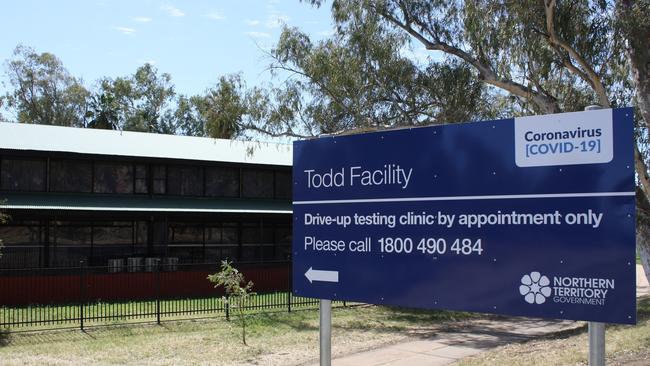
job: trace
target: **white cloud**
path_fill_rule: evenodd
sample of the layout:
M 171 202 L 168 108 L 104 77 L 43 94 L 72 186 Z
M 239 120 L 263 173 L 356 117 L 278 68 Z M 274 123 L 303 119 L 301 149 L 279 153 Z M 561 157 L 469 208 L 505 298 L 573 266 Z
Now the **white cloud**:
M 121 27 L 117 26 L 112 28 L 126 35 L 133 35 L 136 31 L 136 29 L 132 28 L 125 27 Z
M 132 20 L 136 22 L 145 23 L 151 22 L 153 19 L 150 17 L 143 16 L 139 16 L 137 17 L 132 17 Z
M 260 22 L 259 20 L 252 20 L 248 19 L 246 20 L 245 21 L 246 25 L 251 26 L 257 26 L 261 23 Z
M 265 20 L 265 26 L 270 29 L 277 28 L 288 22 L 290 18 L 286 15 L 275 12 L 273 12 L 268 15 L 266 22 Z
M 256 38 L 270 38 L 271 35 L 268 33 L 262 32 L 258 32 L 253 31 L 249 32 L 246 32 L 245 34 L 251 37 Z
M 224 14 L 222 12 L 218 11 L 214 11 L 204 15 L 206 17 L 210 19 L 219 21 L 220 20 L 224 20 L 225 18 Z
M 185 13 L 179 9 L 171 5 L 165 5 L 161 7 L 162 10 L 168 13 L 168 15 L 175 17 L 181 17 L 185 16 Z

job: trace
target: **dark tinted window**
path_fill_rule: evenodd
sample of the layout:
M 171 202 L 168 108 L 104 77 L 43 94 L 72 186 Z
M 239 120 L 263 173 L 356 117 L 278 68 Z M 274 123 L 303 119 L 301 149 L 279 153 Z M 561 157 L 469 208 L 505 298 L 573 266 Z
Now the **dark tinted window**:
M 19 159 L 3 158 L 0 167 L 0 184 L 2 190 L 21 191 L 45 191 L 45 167 L 46 163 L 44 159 Z
M 195 263 L 204 261 L 203 232 L 203 226 L 181 223 L 171 223 L 169 227 L 169 236 L 168 255 L 172 257 L 177 257 L 181 263 Z
M 166 194 L 166 166 L 161 165 L 157 165 L 152 167 L 153 183 L 153 194 Z
M 273 198 L 274 189 L 273 188 L 273 170 L 251 169 L 242 169 L 242 196 L 248 198 Z
M 274 232 L 272 226 L 265 226 L 258 223 L 242 223 L 242 261 L 256 261 L 268 259 L 272 259 L 274 255 L 274 249 L 273 240 Z
M 4 247 L 2 250 L 2 257 L 0 257 L 0 268 L 35 268 L 44 266 L 44 259 L 43 232 L 38 222 L 29 222 L 12 222 L 11 224 L 0 226 L 0 237 L 3 241 Z
M 279 226 L 275 228 L 275 237 L 276 245 L 275 258 L 279 260 L 286 260 L 290 259 L 291 255 L 292 231 L 290 227 L 286 226 Z
M 193 196 L 199 196 L 203 195 L 203 171 L 202 167 L 190 166 L 169 166 L 167 186 L 169 188 L 167 193 L 172 195 Z
M 135 193 L 149 193 L 148 184 L 148 170 L 146 165 L 139 164 L 135 166 Z
M 178 223 L 172 223 L 169 227 L 169 239 L 171 243 L 190 244 L 203 243 L 203 229 L 201 226 L 188 224 Z
M 292 175 L 290 171 L 275 171 L 275 198 L 280 199 L 292 199 Z
M 226 224 L 224 225 L 214 224 L 216 225 L 210 225 L 205 228 L 205 236 L 206 240 L 205 249 L 205 258 L 206 262 L 217 262 L 228 259 L 231 260 L 236 260 L 238 249 L 236 226 Z
M 261 242 L 261 234 L 259 226 L 255 223 L 243 223 L 242 226 L 242 244 L 256 244 Z
M 85 161 L 75 161 L 69 160 L 55 161 L 57 160 L 51 162 L 50 167 L 50 190 L 58 192 L 91 192 L 92 184 L 92 163 Z
M 103 245 L 132 244 L 134 235 L 132 222 L 100 222 L 98 223 L 94 223 L 93 230 L 93 245 Z
M 110 163 L 96 162 L 94 167 L 95 171 L 94 182 L 94 192 L 99 193 L 133 193 L 134 188 L 133 165 L 131 164 Z
M 37 222 L 31 223 L 33 224 L 23 223 L 18 225 L 14 224 L 0 226 L 0 238 L 4 245 L 22 245 L 39 244 L 41 241 L 41 232 L 40 227 Z
M 222 237 L 222 241 L 223 243 L 232 244 L 238 244 L 239 240 L 239 234 L 238 225 L 235 223 L 224 223 L 223 226 Z
M 95 265 L 106 266 L 110 259 L 121 259 L 134 255 L 134 231 L 133 223 L 129 221 L 125 222 L 118 221 L 114 222 L 95 222 L 93 226 L 93 244 L 91 264 Z
M 235 168 L 217 167 L 207 167 L 205 170 L 206 178 L 205 195 L 212 197 L 239 197 L 239 169 Z
M 89 260 L 91 248 L 90 248 L 92 232 L 90 223 L 74 222 L 54 222 L 52 242 L 54 244 L 50 246 L 51 252 L 50 261 L 52 266 L 57 267 L 67 267 L 78 266 L 82 260 L 89 264 Z

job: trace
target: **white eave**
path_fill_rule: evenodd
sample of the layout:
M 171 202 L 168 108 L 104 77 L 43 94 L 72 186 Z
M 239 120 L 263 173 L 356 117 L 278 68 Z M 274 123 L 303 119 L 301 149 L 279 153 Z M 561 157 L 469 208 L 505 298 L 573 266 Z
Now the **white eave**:
M 288 166 L 292 166 L 292 145 L 286 144 L 266 143 L 197 137 L 105 130 L 0 122 L 0 149 L 65 152 L 87 154 L 156 158 L 186 159 L 204 161 Z

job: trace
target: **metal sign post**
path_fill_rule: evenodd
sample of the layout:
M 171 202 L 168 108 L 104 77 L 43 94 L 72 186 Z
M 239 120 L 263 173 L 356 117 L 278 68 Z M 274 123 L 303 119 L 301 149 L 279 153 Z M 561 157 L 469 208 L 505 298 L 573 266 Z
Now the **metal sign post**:
M 588 325 L 589 347 L 589 366 L 605 366 L 605 323 L 597 322 L 589 322 Z M 602 106 L 597 105 L 586 106 L 585 111 L 596 110 L 602 109 Z
M 597 322 L 588 322 L 589 344 L 589 366 L 605 366 L 605 323 Z
M 320 366 L 331 366 L 331 300 L 320 300 L 319 310 L 320 316 Z

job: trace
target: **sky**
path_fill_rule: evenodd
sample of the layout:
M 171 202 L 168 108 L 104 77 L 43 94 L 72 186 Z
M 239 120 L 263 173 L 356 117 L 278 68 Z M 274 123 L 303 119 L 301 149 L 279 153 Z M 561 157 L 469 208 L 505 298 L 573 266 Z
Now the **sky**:
M 186 95 L 200 94 L 215 84 L 220 76 L 232 73 L 241 73 L 248 86 L 258 85 L 271 80 L 267 68 L 270 61 L 264 53 L 276 44 L 283 25 L 297 27 L 315 39 L 323 38 L 330 34 L 333 28 L 328 5 L 316 8 L 297 0 L 247 0 L 237 1 L 215 0 L 168 1 L 164 0 L 30 0 L 4 1 L 0 15 L 0 58 L 4 75 L 4 65 L 18 44 L 31 47 L 38 53 L 47 52 L 55 54 L 72 75 L 83 79 L 85 85 L 92 88 L 99 78 L 132 75 L 139 66 L 149 61 L 160 71 L 170 73 L 177 92 Z

